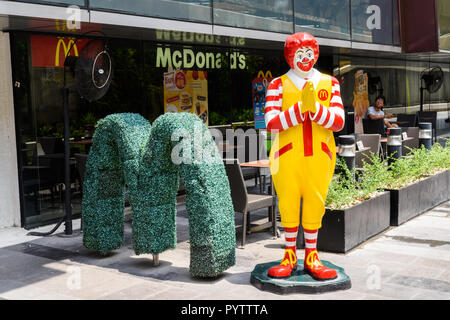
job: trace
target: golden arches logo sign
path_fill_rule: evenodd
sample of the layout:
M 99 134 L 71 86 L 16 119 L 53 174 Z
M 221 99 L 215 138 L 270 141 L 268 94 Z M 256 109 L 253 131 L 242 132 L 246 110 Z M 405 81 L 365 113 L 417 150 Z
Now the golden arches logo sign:
M 272 74 L 270 70 L 268 71 L 266 71 L 265 75 L 264 73 L 261 69 L 258 73 L 257 78 L 264 78 L 268 79 L 269 78 L 273 78 Z
M 32 35 L 30 38 L 32 58 L 32 66 L 36 67 L 59 68 L 64 66 L 65 57 L 69 55 L 74 56 L 79 56 L 79 54 L 89 40 L 89 39 L 77 39 L 73 37 L 56 37 L 50 36 Z
M 64 57 L 67 57 L 68 55 L 79 56 L 78 49 L 74 39 L 69 39 L 67 43 L 66 44 L 66 39 L 62 37 L 58 37 L 59 39 L 56 47 L 55 60 L 55 67 L 59 67 L 60 63 L 61 47 L 63 48 Z

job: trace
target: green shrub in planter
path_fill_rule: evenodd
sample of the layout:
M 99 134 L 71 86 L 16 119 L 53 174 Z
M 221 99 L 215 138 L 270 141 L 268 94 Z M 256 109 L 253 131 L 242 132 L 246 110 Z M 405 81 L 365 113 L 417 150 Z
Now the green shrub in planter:
M 436 142 L 429 151 L 423 147 L 416 149 L 412 149 L 408 157 L 398 159 L 387 166 L 385 161 L 371 153 L 368 161 L 363 160 L 363 169 L 358 175 L 358 179 L 355 179 L 355 172 L 350 172 L 344 162 L 339 158 L 337 164 L 341 169 L 339 174 L 332 179 L 328 192 L 328 196 L 325 203 L 326 207 L 330 209 L 341 209 L 346 208 L 368 199 L 385 189 L 397 189 L 429 176 L 450 168 L 450 142 L 444 148 Z
M 386 181 L 385 188 L 398 189 L 444 170 L 450 169 L 450 144 L 447 142 L 444 148 L 439 143 L 435 143 L 429 151 L 424 147 L 416 149 L 412 149 L 409 157 L 405 157 L 393 162 L 390 167 L 390 177 Z
M 179 185 L 179 176 L 183 177 L 183 183 L 187 193 L 186 207 L 189 215 L 191 258 L 190 270 L 193 277 L 215 277 L 235 263 L 235 242 L 234 211 L 231 199 L 228 180 L 222 160 L 211 136 L 203 122 L 196 115 L 185 113 L 174 114 L 168 113 L 155 120 L 152 127 L 139 115 L 121 114 L 109 116 L 98 123 L 87 166 L 83 205 L 83 213 L 87 216 L 83 220 L 85 233 L 84 242 L 87 247 L 103 253 L 121 247 L 123 239 L 123 220 L 124 184 L 128 185 L 133 215 L 132 223 L 133 235 L 133 244 L 136 254 L 150 253 L 157 254 L 176 246 L 176 196 Z
M 430 151 L 423 147 L 412 151 L 411 156 L 397 160 L 390 165 L 390 179 L 386 180 L 385 189 L 389 191 L 391 195 L 390 199 L 391 203 L 391 225 L 397 226 L 443 202 L 449 200 L 450 166 L 450 144 L 443 148 L 440 144 L 434 144 Z
M 376 196 L 379 192 L 383 191 L 383 187 L 390 175 L 382 159 L 372 153 L 369 157 L 370 161 L 363 161 L 363 170 L 358 175 L 358 179 L 356 179 L 356 171 L 350 172 L 344 160 L 340 157 L 337 161 L 337 165 L 340 173 L 334 176 L 329 186 L 327 198 L 324 205 L 331 210 L 344 209 L 352 206 Z

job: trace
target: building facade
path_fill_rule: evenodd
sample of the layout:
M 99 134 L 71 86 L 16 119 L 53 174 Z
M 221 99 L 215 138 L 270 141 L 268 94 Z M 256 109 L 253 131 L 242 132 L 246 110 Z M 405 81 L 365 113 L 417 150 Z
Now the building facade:
M 168 110 L 170 104 L 165 97 L 165 76 L 175 70 L 190 71 L 193 77 L 203 79 L 207 95 L 207 121 L 210 126 L 253 120 L 253 107 L 255 100 L 252 83 L 262 75 L 276 77 L 290 69 L 283 57 L 283 44 L 287 36 L 295 32 L 305 31 L 317 36 L 321 52 L 317 68 L 339 79 L 346 113 L 352 121 L 361 104 L 372 104 L 375 97 L 381 94 L 386 97 L 388 112 L 412 114 L 420 109 L 421 73 L 440 66 L 444 76 L 442 88 L 432 94 L 424 90 L 423 109 L 438 111 L 438 129 L 448 128 L 450 89 L 450 2 L 445 0 L 296 0 L 260 1 L 214 0 L 200 1 L 178 0 L 73 0 L 31 1 L 0 1 L 0 110 L 2 148 L 1 158 L 0 227 L 19 226 L 30 228 L 55 221 L 64 214 L 63 170 L 60 158 L 49 156 L 64 153 L 61 139 L 63 134 L 62 89 L 65 80 L 76 81 L 64 65 L 66 55 L 80 55 L 86 43 L 93 39 L 105 39 L 113 62 L 113 80 L 104 98 L 90 102 L 80 97 L 76 90 L 71 90 L 68 98 L 72 143 L 71 154 L 88 152 L 88 145 L 76 142 L 96 120 L 116 112 L 137 112 L 152 121 Z M 74 169 L 73 212 L 80 214 L 80 188 L 78 184 Z M 414 14 L 419 14 L 424 23 L 417 29 Z M 349 120 L 345 132 L 359 130 Z

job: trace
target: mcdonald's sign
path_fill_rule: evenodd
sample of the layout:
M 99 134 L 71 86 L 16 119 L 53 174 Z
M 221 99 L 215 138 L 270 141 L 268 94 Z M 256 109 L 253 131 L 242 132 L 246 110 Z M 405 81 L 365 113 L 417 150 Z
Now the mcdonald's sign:
M 82 49 L 90 39 L 79 39 L 77 42 L 75 38 L 69 37 L 58 37 L 48 36 L 32 35 L 30 38 L 31 45 L 32 61 L 32 67 L 45 67 L 54 68 L 63 67 L 65 58 L 67 55 L 78 56 Z

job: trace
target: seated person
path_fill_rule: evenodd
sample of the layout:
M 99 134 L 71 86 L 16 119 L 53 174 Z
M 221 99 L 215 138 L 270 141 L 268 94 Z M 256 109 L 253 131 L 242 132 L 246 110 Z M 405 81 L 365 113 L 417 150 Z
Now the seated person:
M 383 110 L 382 109 L 384 105 L 385 101 L 385 100 L 384 96 L 378 96 L 375 101 L 375 105 L 369 107 L 365 115 L 365 118 L 368 119 L 374 120 L 383 119 L 384 123 L 387 128 L 394 128 L 399 126 L 396 124 L 392 124 L 385 118 L 392 118 L 393 114 L 385 114 Z

